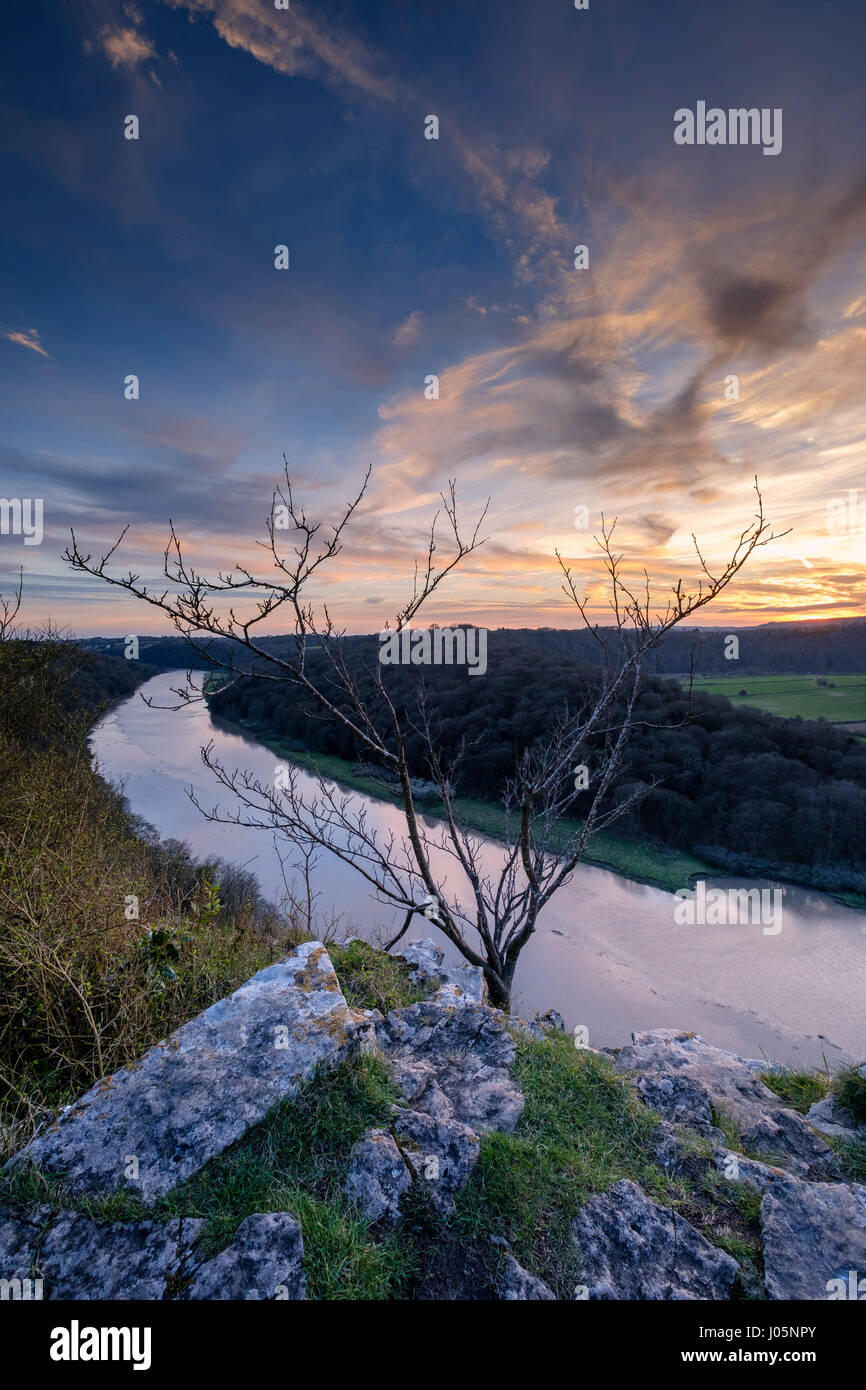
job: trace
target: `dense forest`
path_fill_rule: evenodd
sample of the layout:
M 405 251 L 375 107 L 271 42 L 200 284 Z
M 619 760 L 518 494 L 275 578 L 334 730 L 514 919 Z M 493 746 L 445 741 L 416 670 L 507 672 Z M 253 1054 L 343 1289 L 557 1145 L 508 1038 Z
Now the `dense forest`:
M 749 628 L 678 628 L 669 633 L 652 657 L 656 674 L 687 675 L 695 655 L 701 675 L 809 674 L 850 673 L 866 670 L 866 618 L 842 620 L 820 620 L 770 624 Z M 140 660 L 160 669 L 207 668 L 210 664 L 204 654 L 205 645 L 217 659 L 226 659 L 231 649 L 228 643 L 213 639 L 192 646 L 179 636 L 140 637 Z M 516 638 L 526 645 L 561 654 L 573 661 L 595 662 L 598 650 L 596 640 L 582 628 L 498 629 L 497 639 Z M 82 644 L 92 651 L 122 657 L 125 638 L 93 638 Z M 289 635 L 261 638 L 263 648 L 278 655 L 293 640 Z M 731 634 L 738 638 L 739 654 L 736 662 L 725 657 L 725 639 Z M 601 628 L 600 633 L 614 638 L 614 631 Z M 365 639 L 349 638 L 348 645 Z
M 619 800 L 633 785 L 656 783 L 621 828 L 694 853 L 720 866 L 754 872 L 772 872 L 823 888 L 863 892 L 866 886 L 866 743 L 822 721 L 788 720 L 747 708 L 735 708 L 724 697 L 699 693 L 689 696 L 681 683 L 652 674 L 645 681 L 627 761 L 612 794 Z M 488 634 L 488 671 L 483 679 L 468 677 L 464 668 L 409 666 L 383 667 L 389 692 L 398 707 L 410 717 L 417 716 L 417 689 L 423 679 L 426 702 L 441 750 L 449 760 L 466 744 L 457 792 L 496 801 L 519 753 L 543 736 L 566 704 L 574 707 L 596 680 L 596 668 L 564 651 L 546 650 L 536 634 L 498 631 Z M 211 698 L 213 712 L 275 733 L 291 747 L 356 760 L 359 751 L 348 733 L 337 724 L 310 718 L 308 705 L 292 689 L 251 677 L 240 679 Z M 372 694 L 371 665 L 377 662 L 377 643 L 369 639 L 351 639 L 346 650 L 363 694 Z M 415 775 L 428 778 L 421 737 L 409 734 L 409 754 Z M 588 793 L 574 795 L 573 812 L 578 818 L 586 808 Z

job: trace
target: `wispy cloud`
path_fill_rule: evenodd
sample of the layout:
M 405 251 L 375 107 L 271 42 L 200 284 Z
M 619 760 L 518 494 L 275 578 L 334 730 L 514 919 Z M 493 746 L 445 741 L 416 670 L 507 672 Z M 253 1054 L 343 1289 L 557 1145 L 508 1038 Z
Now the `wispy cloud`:
M 53 360 L 50 355 L 41 344 L 39 332 L 35 329 L 21 331 L 5 330 L 0 330 L 0 336 L 11 342 L 29 349 L 49 360 Z
M 217 32 L 231 47 L 243 50 L 259 61 L 286 75 L 314 75 L 332 83 L 338 83 L 378 99 L 392 101 L 398 97 L 399 84 L 383 72 L 377 59 L 359 37 L 332 24 L 324 25 L 295 0 L 288 10 L 278 10 L 260 0 L 162 0 L 166 4 L 194 15 L 210 16 Z
M 422 330 L 422 313 L 418 310 L 413 310 L 396 330 L 391 341 L 399 348 L 406 348 L 412 346 L 418 339 Z

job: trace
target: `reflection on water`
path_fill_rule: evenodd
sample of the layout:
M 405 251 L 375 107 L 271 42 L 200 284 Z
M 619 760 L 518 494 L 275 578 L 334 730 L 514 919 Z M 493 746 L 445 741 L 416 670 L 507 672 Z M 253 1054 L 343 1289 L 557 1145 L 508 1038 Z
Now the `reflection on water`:
M 595 1046 L 621 1046 L 633 1031 L 658 1027 L 688 1027 L 715 1043 L 747 1055 L 806 1065 L 866 1056 L 863 997 L 866 980 L 866 915 L 843 907 L 824 894 L 786 886 L 781 933 L 764 936 L 760 925 L 675 926 L 672 895 L 598 868 L 582 865 L 544 912 L 518 967 L 515 1003 L 521 1012 L 558 1008 L 570 1029 L 584 1023 Z M 132 810 L 156 827 L 162 836 L 185 840 L 198 858 L 216 855 L 251 868 L 267 895 L 278 899 L 283 890 L 279 856 L 267 833 L 208 822 L 189 800 L 186 789 L 192 786 L 203 805 L 229 807 L 229 796 L 200 761 L 200 748 L 213 739 L 218 760 L 271 782 L 277 757 L 262 744 L 211 719 L 204 704 L 180 711 L 148 707 L 138 694 L 111 711 L 94 730 L 91 744 L 103 775 L 122 782 Z M 375 902 L 366 883 L 335 855 L 322 852 L 314 877 L 322 916 L 339 915 L 346 931 L 379 938 L 396 930 L 402 915 Z M 400 831 L 401 817 L 394 805 L 363 796 L 371 826 Z M 165 673 L 148 682 L 142 691 L 159 704 L 170 705 L 178 673 Z M 433 861 L 451 890 L 460 891 L 453 860 L 440 853 Z M 483 864 L 493 870 L 502 851 L 489 841 L 483 847 Z M 767 887 L 756 881 L 719 877 L 712 886 Z M 409 936 L 436 935 L 431 924 L 420 924 Z

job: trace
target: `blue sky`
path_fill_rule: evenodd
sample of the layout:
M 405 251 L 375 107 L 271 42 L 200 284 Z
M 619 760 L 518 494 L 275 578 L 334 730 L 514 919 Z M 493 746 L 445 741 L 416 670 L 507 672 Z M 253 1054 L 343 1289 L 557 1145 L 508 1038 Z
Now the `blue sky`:
M 503 625 L 573 625 L 577 616 L 560 597 L 553 550 L 565 550 L 600 606 L 604 590 L 588 534 L 574 530 L 574 507 L 618 517 L 621 546 L 663 586 L 692 567 L 690 531 L 719 559 L 752 514 L 751 477 L 758 472 L 773 522 L 792 534 L 764 552 L 713 615 L 716 621 L 833 616 L 862 612 L 866 495 L 864 381 L 866 337 L 866 174 L 863 167 L 865 10 L 861 4 L 594 0 L 580 13 L 566 0 L 537 2 L 292 4 L 287 12 L 259 0 L 44 4 L 11 4 L 5 17 L 0 284 L 1 495 L 44 498 L 45 538 L 39 547 L 0 535 L 0 570 L 5 588 L 23 563 L 30 621 L 52 617 L 80 634 L 133 631 L 144 620 L 131 602 L 68 570 L 60 558 L 70 526 L 97 551 L 132 523 L 121 565 L 155 575 L 170 515 L 204 568 L 244 561 L 261 535 L 284 450 L 308 508 L 327 518 L 351 495 L 369 463 L 374 477 L 351 540 L 319 590 L 352 631 L 377 629 L 398 607 L 439 491 L 454 476 L 469 516 L 491 496 L 486 543 L 429 609 L 429 618 Z M 721 107 L 783 108 L 783 151 L 773 158 L 755 147 L 685 148 L 674 144 L 674 110 L 702 101 Z M 828 529 L 828 508 L 855 492 L 854 523 Z M 290 246 L 291 270 L 274 270 L 274 245 Z M 590 268 L 574 270 L 573 246 L 589 245 Z M 126 374 L 139 375 L 140 400 L 123 399 Z M 140 140 L 123 139 L 124 116 L 139 118 Z M 439 140 L 424 139 L 426 115 L 439 116 Z M 437 374 L 440 399 L 425 399 L 425 378 Z M 723 396 L 729 374 L 739 377 L 739 400 Z

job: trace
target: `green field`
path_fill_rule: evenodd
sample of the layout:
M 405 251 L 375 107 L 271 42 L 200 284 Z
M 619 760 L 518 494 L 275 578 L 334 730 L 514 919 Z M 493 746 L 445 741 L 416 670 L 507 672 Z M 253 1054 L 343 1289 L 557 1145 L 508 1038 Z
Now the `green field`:
M 726 696 L 735 705 L 747 705 L 779 716 L 826 720 L 833 723 L 866 722 L 866 675 L 833 675 L 823 677 L 804 675 L 746 676 L 695 678 L 694 690 Z

